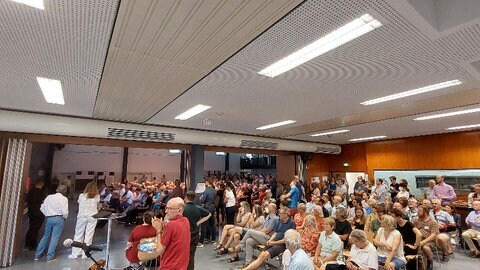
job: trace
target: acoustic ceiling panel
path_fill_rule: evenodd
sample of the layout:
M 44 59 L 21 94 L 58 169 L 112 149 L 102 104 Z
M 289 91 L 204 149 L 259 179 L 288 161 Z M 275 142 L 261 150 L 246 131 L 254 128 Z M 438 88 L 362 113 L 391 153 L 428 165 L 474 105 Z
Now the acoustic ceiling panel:
M 436 31 L 431 27 L 423 27 L 429 23 L 418 14 L 414 23 L 391 5 L 392 1 L 378 0 L 355 1 L 351 0 L 312 0 L 304 2 L 197 84 L 158 113 L 148 123 L 279 137 L 314 131 L 303 127 L 311 127 L 330 119 L 344 119 L 357 115 L 367 115 L 373 112 L 394 108 L 400 112 L 402 108 L 419 101 L 429 101 L 432 107 L 443 96 L 468 94 L 468 90 L 480 87 L 480 82 L 463 68 L 464 64 L 480 57 L 480 22 L 479 18 L 443 33 L 425 31 Z M 367 12 L 382 22 L 383 26 L 365 35 L 274 78 L 270 78 L 257 74 L 261 69 L 360 16 Z M 453 79 L 462 80 L 462 85 L 393 101 L 367 106 L 360 105 L 364 101 Z M 186 121 L 174 120 L 176 115 L 198 103 L 213 106 L 210 110 Z M 257 127 L 284 120 L 296 120 L 296 124 L 265 131 L 257 131 Z M 405 0 L 402 5 L 409 5 Z
M 112 30 L 118 4 L 118 0 L 92 0 L 46 1 L 44 10 L 34 8 L 14 1 L 0 1 L 0 57 L 1 61 L 0 70 L 0 108 L 91 117 Z M 46 103 L 35 77 L 44 77 L 61 81 L 65 102 L 64 106 Z
M 94 117 L 135 122 L 144 122 L 245 45 L 298 4 L 300 0 L 292 1 L 285 0 L 271 1 L 225 1 L 221 0 L 187 1 L 142 1 L 124 0 L 121 5 L 95 109 Z M 133 108 L 132 103 L 136 104 L 135 110 L 126 111 L 125 108 Z

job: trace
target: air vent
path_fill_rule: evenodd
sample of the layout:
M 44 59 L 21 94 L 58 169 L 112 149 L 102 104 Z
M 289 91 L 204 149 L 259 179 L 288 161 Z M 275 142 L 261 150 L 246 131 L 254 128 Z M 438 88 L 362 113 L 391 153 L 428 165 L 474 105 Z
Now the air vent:
M 325 146 L 317 146 L 315 152 L 316 153 L 333 154 L 340 154 L 341 152 L 341 147 L 332 145 L 331 147 Z
M 267 149 L 277 149 L 278 145 L 278 143 L 269 142 L 263 141 L 245 140 L 241 140 L 240 148 L 241 147 L 248 148 Z
M 114 128 L 108 128 L 108 132 L 107 137 L 112 138 L 117 138 L 133 140 L 156 141 L 165 141 L 170 142 L 175 140 L 175 134 L 171 133 L 167 133 L 151 131 L 139 130 L 128 129 Z

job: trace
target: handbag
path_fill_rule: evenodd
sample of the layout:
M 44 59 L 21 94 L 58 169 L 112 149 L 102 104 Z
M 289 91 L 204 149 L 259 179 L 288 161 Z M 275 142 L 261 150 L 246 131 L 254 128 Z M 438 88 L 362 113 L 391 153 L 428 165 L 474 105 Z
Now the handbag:
M 138 252 L 137 255 L 140 261 L 147 261 L 156 259 L 159 255 L 157 251 L 157 238 L 156 236 L 154 237 L 144 238 L 140 240 L 140 242 L 137 247 Z

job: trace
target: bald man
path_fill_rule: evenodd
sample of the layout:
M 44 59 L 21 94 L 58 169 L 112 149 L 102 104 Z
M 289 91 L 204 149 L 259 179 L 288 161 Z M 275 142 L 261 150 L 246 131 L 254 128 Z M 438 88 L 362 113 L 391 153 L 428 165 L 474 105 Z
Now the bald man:
M 157 229 L 157 250 L 162 258 L 159 270 L 174 269 L 187 269 L 188 264 L 189 262 L 190 250 L 189 250 L 191 237 L 189 220 L 185 217 L 183 217 L 183 212 L 185 204 L 182 198 L 177 197 L 169 200 L 166 206 L 165 222 L 161 219 L 154 219 L 152 225 Z

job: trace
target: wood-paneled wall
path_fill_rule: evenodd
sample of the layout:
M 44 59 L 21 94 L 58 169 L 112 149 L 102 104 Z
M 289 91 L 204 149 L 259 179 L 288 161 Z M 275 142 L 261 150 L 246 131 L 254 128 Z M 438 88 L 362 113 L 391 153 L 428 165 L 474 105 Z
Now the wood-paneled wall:
M 347 171 L 351 172 L 358 171 L 362 171 L 367 173 L 372 176 L 374 170 L 382 169 L 387 170 L 410 170 L 433 169 L 476 169 L 480 168 L 480 131 L 473 131 L 469 132 L 463 132 L 415 137 L 373 142 L 351 144 L 342 146 L 342 153 L 339 155 L 331 155 L 315 154 L 313 160 L 307 164 L 311 167 L 324 166 L 326 158 L 328 164 L 328 171 L 342 172 Z M 343 167 L 343 162 L 347 162 L 351 165 L 348 167 Z M 311 176 L 317 176 L 313 170 Z

